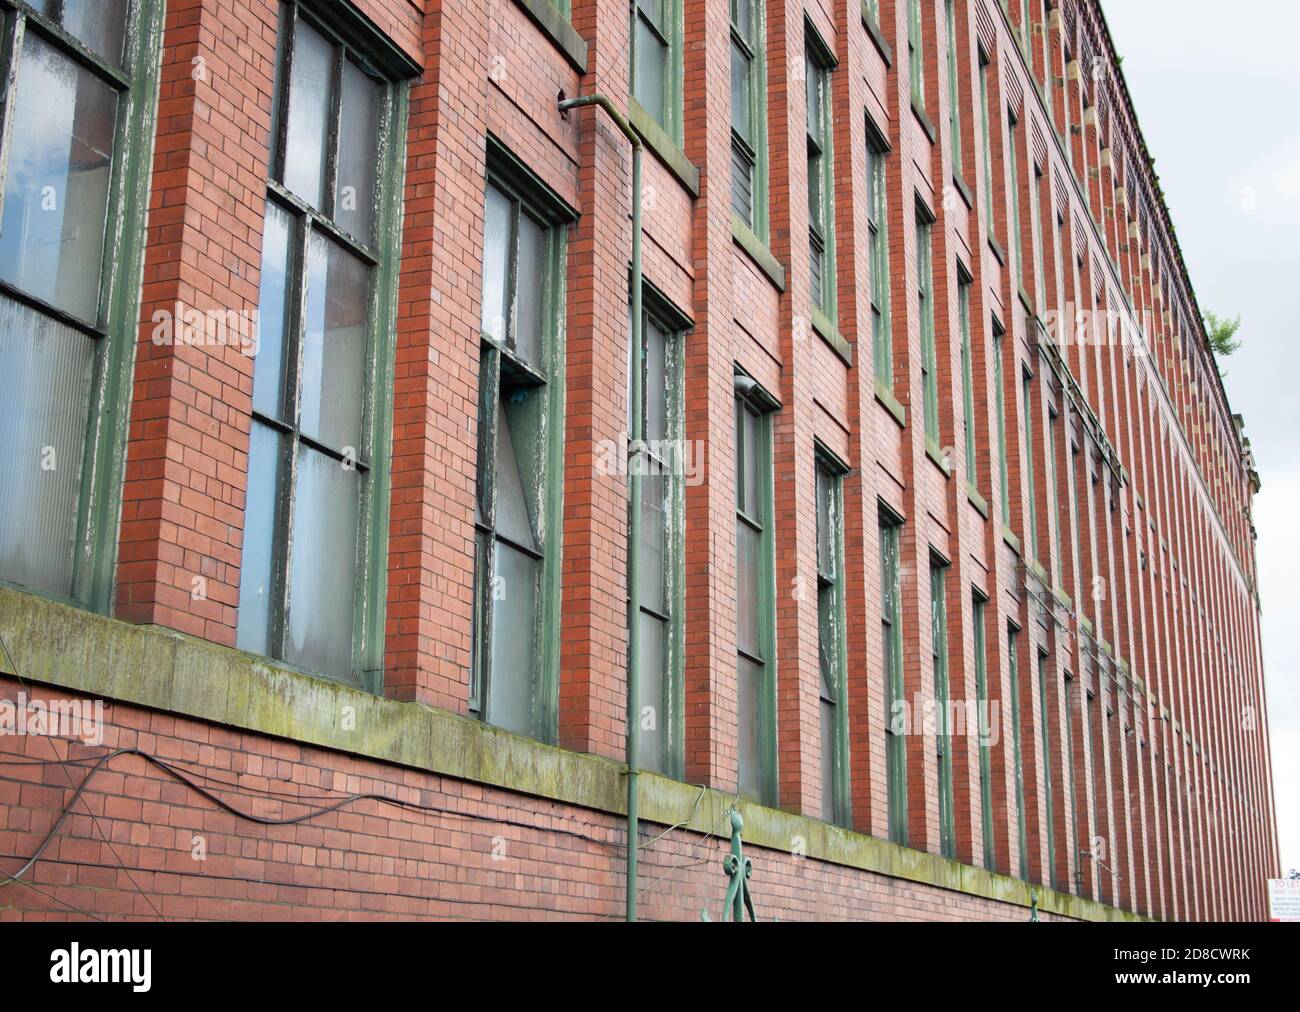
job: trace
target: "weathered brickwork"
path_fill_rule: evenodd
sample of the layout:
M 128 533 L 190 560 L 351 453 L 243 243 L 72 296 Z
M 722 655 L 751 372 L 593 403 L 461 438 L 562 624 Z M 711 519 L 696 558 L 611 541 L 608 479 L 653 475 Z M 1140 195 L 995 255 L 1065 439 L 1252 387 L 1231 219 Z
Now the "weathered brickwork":
M 682 780 L 733 795 L 739 788 L 735 373 L 740 369 L 780 404 L 771 414 L 775 808 L 816 821 L 823 817 L 816 487 L 818 446 L 841 460 L 848 828 L 881 840 L 891 835 L 880 525 L 881 507 L 900 520 L 902 687 L 913 712 L 936 703 L 930 570 L 943 563 L 949 699 L 974 702 L 983 676 L 994 724 L 983 764 L 978 734 L 950 736 L 952 816 L 941 799 L 945 768 L 932 727 L 904 736 L 909 846 L 941 855 L 950 817 L 953 860 L 1133 913 L 1164 919 L 1264 919 L 1267 879 L 1279 871 L 1250 501 L 1259 484 L 1239 417 L 1232 414 L 1097 0 L 769 0 L 764 6 L 768 234 L 756 244 L 732 225 L 732 24 L 721 0 L 680 1 L 681 141 L 644 127 L 645 279 L 685 317 L 682 424 L 705 479 L 683 489 Z M 600 450 L 627 432 L 631 151 L 615 124 L 593 108 L 560 113 L 558 98 L 601 92 L 629 114 L 629 20 L 626 0 L 350 0 L 371 30 L 422 69 L 409 83 L 393 377 L 386 561 L 382 693 L 396 704 L 471 714 L 485 188 L 490 136 L 576 213 L 563 264 L 564 417 L 557 709 L 551 744 L 614 761 L 624 758 L 627 652 L 628 485 L 603 471 Z M 22 884 L 0 887 L 0 918 L 619 918 L 627 823 L 616 814 L 284 739 L 271 719 L 257 733 L 125 702 L 110 703 L 102 746 L 0 734 L 0 875 L 15 871 L 38 849 L 96 760 L 113 749 L 139 750 L 172 765 L 191 785 L 135 753 L 105 762 Z M 112 618 L 235 646 L 253 408 L 254 360 L 236 348 L 151 341 L 157 309 L 256 310 L 271 158 L 279 0 L 167 0 Z M 802 856 L 793 839 L 788 850 L 755 848 L 753 888 L 764 918 L 1023 919 L 1023 905 Z M 642 826 L 642 917 L 719 917 L 725 835 Z M 813 311 L 804 40 L 813 32 L 832 56 L 834 313 Z M 876 376 L 868 149 L 883 138 L 892 357 Z M 263 824 L 220 808 L 196 783 L 244 813 L 281 821 L 357 794 L 378 795 L 293 824 Z M 3 674 L 25 676 L 42 643 L 7 640 Z M 3 678 L 0 699 L 61 698 L 60 689 Z M 927 317 L 917 215 L 932 221 Z M 926 377 L 932 353 L 938 430 L 926 436 Z

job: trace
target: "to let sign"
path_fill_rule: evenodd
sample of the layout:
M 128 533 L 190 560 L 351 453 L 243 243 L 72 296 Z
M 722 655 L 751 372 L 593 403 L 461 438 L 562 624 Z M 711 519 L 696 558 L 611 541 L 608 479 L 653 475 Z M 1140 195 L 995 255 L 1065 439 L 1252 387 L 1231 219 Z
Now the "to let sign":
M 1280 922 L 1300 922 L 1300 879 L 1269 879 L 1270 920 Z

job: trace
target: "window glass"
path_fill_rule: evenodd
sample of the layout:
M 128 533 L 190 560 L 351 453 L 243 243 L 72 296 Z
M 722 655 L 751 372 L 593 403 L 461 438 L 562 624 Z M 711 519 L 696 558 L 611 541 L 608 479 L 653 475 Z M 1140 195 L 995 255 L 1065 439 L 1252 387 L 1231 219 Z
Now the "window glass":
M 378 133 L 383 94 L 382 85 L 368 77 L 350 61 L 344 61 L 340 137 L 347 141 L 339 144 L 337 175 L 335 184 L 334 217 L 340 227 L 364 243 L 372 243 L 375 214 L 376 168 L 374 153 L 378 146 Z
M 107 83 L 62 54 L 33 31 L 24 36 L 11 115 L 13 123 L 0 232 L 0 278 L 56 308 L 88 322 L 97 322 L 118 95 Z
M 241 562 L 237 646 L 241 649 L 265 655 L 272 651 L 273 561 L 276 510 L 280 475 L 281 437 L 273 428 L 255 420 L 252 426 L 248 471 L 243 547 Z
M 300 19 L 296 24 L 292 68 L 289 89 L 289 109 L 283 183 L 286 188 L 318 210 L 323 208 L 330 134 L 331 97 L 333 90 L 333 75 L 336 59 L 334 47 L 318 32 Z
M 369 272 L 365 264 L 319 233 L 313 231 L 309 246 L 304 338 L 301 365 L 301 426 L 303 433 L 341 452 L 352 447 L 353 457 L 360 442 L 365 375 Z
M 87 414 L 95 363 L 95 344 L 79 332 L 12 301 L 0 297 L 0 433 L 3 439 L 0 469 L 0 574 L 5 580 L 63 596 L 71 596 L 77 517 L 87 425 Z
M 106 61 L 116 66 L 121 66 L 127 18 L 127 0 L 62 0 L 62 17 L 65 30 Z M 41 5 L 41 9 L 49 5 Z

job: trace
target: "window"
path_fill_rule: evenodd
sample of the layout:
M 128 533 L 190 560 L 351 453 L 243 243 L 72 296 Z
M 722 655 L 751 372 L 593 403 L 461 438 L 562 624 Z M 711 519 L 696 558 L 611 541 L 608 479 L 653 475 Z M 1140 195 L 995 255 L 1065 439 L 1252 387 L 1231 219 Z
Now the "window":
M 807 156 L 810 244 L 810 291 L 814 308 L 833 321 L 836 302 L 835 281 L 833 164 L 830 74 L 833 61 L 828 51 L 809 27 L 805 41 Z
M 879 524 L 881 559 L 882 638 L 885 681 L 886 746 L 889 833 L 892 841 L 904 845 L 908 843 L 908 803 L 906 757 L 906 701 L 903 676 L 902 618 L 901 613 L 900 552 L 901 521 L 882 507 Z
M 1031 6 L 1031 0 L 1021 0 L 1020 25 L 1020 30 L 1022 47 L 1031 75 L 1034 71 L 1034 57 L 1032 35 Z
M 835 457 L 819 447 L 816 471 L 817 529 L 817 570 L 820 690 L 823 820 L 848 825 L 849 800 L 847 707 L 844 697 L 846 681 L 845 607 L 843 579 L 843 532 L 842 477 L 846 470 Z
M 1074 159 L 1072 134 L 1073 130 L 1071 111 L 1071 99 L 1070 79 L 1071 69 L 1074 64 L 1074 60 L 1067 44 L 1064 55 L 1065 76 L 1062 80 L 1062 98 L 1064 113 L 1064 137 L 1066 154 L 1068 163 L 1073 167 Z
M 388 355 L 395 320 L 401 151 L 390 139 L 404 133 L 404 96 L 392 82 L 374 77 L 370 62 L 300 4 L 285 4 L 281 9 L 273 158 L 265 217 L 237 639 L 239 647 L 378 691 L 383 667 L 383 583 L 388 471 L 386 417 L 392 366 Z
M 1045 807 L 1045 823 L 1047 846 L 1048 875 L 1044 879 L 1044 884 L 1050 885 L 1054 890 L 1058 887 L 1055 857 L 1055 836 L 1051 757 L 1050 711 L 1048 697 L 1048 654 L 1038 653 L 1038 673 L 1040 700 L 1042 767 Z
M 982 159 L 982 180 L 985 202 L 986 229 L 990 237 L 995 234 L 995 213 L 993 192 L 992 147 L 990 124 L 990 98 L 989 79 L 991 62 L 981 46 L 979 50 L 979 75 Z
M 682 119 L 681 106 L 682 61 L 681 56 L 681 0 L 633 0 L 634 20 L 631 53 L 631 76 L 633 97 L 655 122 L 662 127 L 674 143 L 680 144 Z
M 1024 787 L 1024 780 L 1018 664 L 1018 631 L 1013 627 L 1008 627 L 1009 686 L 1010 703 L 1012 715 L 1012 733 L 1017 829 L 1019 862 L 1019 878 L 1028 880 L 1029 873 L 1028 856 L 1028 841 Z
M 556 722 L 560 577 L 564 356 L 562 330 L 566 225 L 574 217 L 540 182 L 491 141 L 485 203 L 479 395 L 474 642 L 470 711 L 489 723 L 546 741 L 553 737 Z
M 1063 240 L 1064 218 L 1059 213 L 1053 216 L 1053 253 L 1055 272 L 1057 320 L 1058 320 L 1057 337 L 1058 343 L 1064 344 L 1066 331 L 1063 316 L 1066 310 L 1065 279 L 1063 253 Z
M 1024 459 L 1024 466 L 1026 478 L 1025 525 L 1025 547 L 1029 561 L 1036 561 L 1038 557 L 1038 536 L 1036 506 L 1034 432 L 1034 410 L 1032 394 L 1032 375 L 1026 372 L 1022 375 L 1022 387 Z
M 1023 272 L 1023 253 L 1018 183 L 1017 124 L 1016 118 L 1008 110 L 1007 125 L 1007 159 L 1006 182 L 1011 215 L 1009 241 L 1014 261 L 1016 283 L 1022 290 L 1024 285 Z
M 961 115 L 959 62 L 959 35 L 956 19 L 955 0 L 945 0 L 945 19 L 947 27 L 947 54 L 949 93 L 949 114 L 953 173 L 961 175 L 963 137 Z
M 966 479 L 969 486 L 974 489 L 977 477 L 977 452 L 976 435 L 977 423 L 973 387 L 973 372 L 970 317 L 970 307 L 972 279 L 968 272 L 958 263 L 958 300 L 962 379 L 963 407 L 965 438 Z
M 887 163 L 889 146 L 882 133 L 868 120 L 867 143 L 869 258 L 871 282 L 872 333 L 875 381 L 886 390 L 893 392 L 892 324 L 891 320 L 888 233 Z
M 987 658 L 985 625 L 988 602 L 976 592 L 972 601 L 973 613 L 974 665 L 979 737 L 977 739 L 979 751 L 978 769 L 985 868 L 991 871 L 996 870 L 996 857 L 993 814 L 990 750 L 994 734 L 993 715 L 990 708 L 987 681 Z
M 1054 61 L 1052 57 L 1052 33 L 1048 32 L 1047 27 L 1049 20 L 1052 0 L 1043 0 L 1043 20 L 1045 45 L 1044 50 L 1044 66 L 1043 75 L 1044 97 L 1050 123 L 1055 124 L 1054 97 L 1053 93 L 1054 81 Z
M 765 5 L 757 0 L 730 0 L 732 153 L 732 207 L 737 216 L 765 243 L 768 237 L 767 171 L 766 76 L 765 47 L 766 25 Z
M 1041 207 L 1041 190 L 1044 178 L 1041 168 L 1035 163 L 1033 170 L 1033 183 L 1030 193 L 1031 215 L 1031 239 L 1033 250 L 1035 277 L 1035 305 L 1040 319 L 1045 317 L 1047 302 L 1045 263 L 1042 234 Z
M 1063 587 L 1063 558 L 1064 548 L 1060 518 L 1060 497 L 1058 467 L 1056 458 L 1059 435 L 1059 419 L 1056 410 L 1049 407 L 1047 442 L 1046 450 L 1047 480 L 1049 487 L 1049 506 L 1056 548 L 1054 555 L 1054 576 L 1057 587 Z
M 926 442 L 936 447 L 940 437 L 936 350 L 935 346 L 932 250 L 932 218 L 924 207 L 918 203 L 917 212 L 918 300 L 917 304 L 921 338 L 922 385 Z
M 683 435 L 682 332 L 689 323 L 653 291 L 646 291 L 642 331 L 642 407 L 638 432 L 629 371 L 629 432 L 644 443 L 643 455 L 631 459 L 642 475 L 640 505 L 639 610 L 640 698 L 636 707 L 641 720 L 637 766 L 672 776 L 680 775 L 683 761 L 681 717 L 682 711 L 684 540 L 684 473 L 681 452 Z
M 1064 674 L 1065 686 L 1066 719 L 1064 728 L 1068 797 L 1071 827 L 1071 845 L 1074 855 L 1074 862 L 1078 865 L 1085 853 L 1081 848 L 1079 829 L 1080 820 L 1077 805 L 1076 761 L 1074 752 L 1073 703 L 1077 691 L 1074 676 L 1067 670 Z M 1081 700 L 1082 712 L 1082 727 L 1087 728 L 1087 696 Z M 1077 870 L 1075 888 L 1076 894 L 1082 894 L 1081 882 L 1082 872 Z
M 144 218 L 150 189 L 146 169 L 152 148 L 158 53 L 145 43 L 157 38 L 163 7 L 157 0 L 22 5 L 0 0 L 0 63 L 6 88 L 0 92 L 0 446 L 0 581 L 106 612 L 112 602 L 127 407 L 139 313 Z
M 775 626 L 774 547 L 772 532 L 772 493 L 770 404 L 763 398 L 750 378 L 738 374 L 736 403 L 737 551 L 738 744 L 739 790 L 745 796 L 769 805 L 775 801 Z
M 948 711 L 949 705 L 948 646 L 945 588 L 947 564 L 932 558 L 930 570 L 932 637 L 932 666 L 936 717 L 935 742 L 938 778 L 939 821 L 941 854 L 949 858 L 955 858 L 956 853 L 951 734 Z
M 998 425 L 999 481 L 999 495 L 1001 506 L 1001 516 L 1004 527 L 1009 529 L 1011 517 L 1010 510 L 1008 470 L 1009 472 L 1006 414 L 1006 399 L 1004 385 L 1005 330 L 995 317 L 992 321 L 993 329 L 994 382 Z
M 925 109 L 924 58 L 924 47 L 921 0 L 908 0 L 908 42 L 909 70 L 911 101 L 917 109 Z

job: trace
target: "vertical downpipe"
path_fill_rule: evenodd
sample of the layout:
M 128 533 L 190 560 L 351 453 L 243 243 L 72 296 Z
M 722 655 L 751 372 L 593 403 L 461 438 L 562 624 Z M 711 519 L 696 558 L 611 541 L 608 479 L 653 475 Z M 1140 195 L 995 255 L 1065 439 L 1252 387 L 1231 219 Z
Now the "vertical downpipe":
M 637 759 L 639 748 L 639 622 L 640 600 L 639 588 L 642 476 L 642 458 L 645 448 L 641 435 L 644 425 L 643 355 L 642 200 L 642 142 L 629 122 L 604 95 L 595 94 L 567 100 L 561 92 L 558 104 L 561 113 L 567 116 L 569 109 L 595 105 L 607 113 L 632 144 L 632 197 L 631 388 L 630 394 L 632 405 L 628 450 L 629 493 L 630 497 L 627 577 L 628 617 L 628 644 L 626 726 L 627 807 L 626 878 L 626 920 L 633 923 L 637 918 L 637 899 L 639 828 Z

